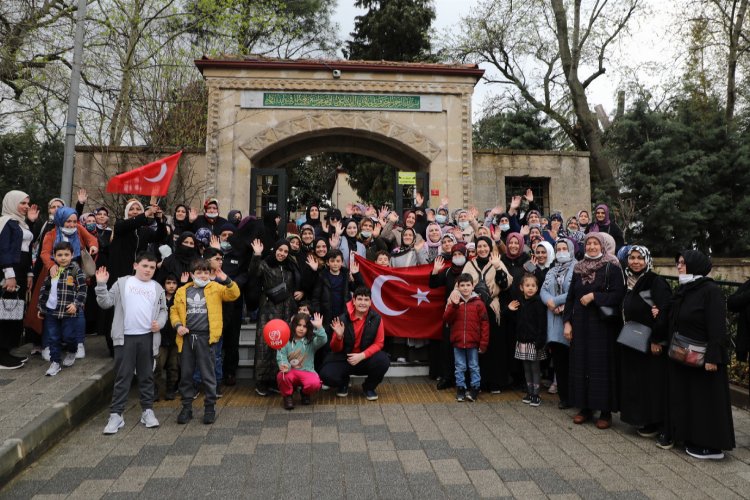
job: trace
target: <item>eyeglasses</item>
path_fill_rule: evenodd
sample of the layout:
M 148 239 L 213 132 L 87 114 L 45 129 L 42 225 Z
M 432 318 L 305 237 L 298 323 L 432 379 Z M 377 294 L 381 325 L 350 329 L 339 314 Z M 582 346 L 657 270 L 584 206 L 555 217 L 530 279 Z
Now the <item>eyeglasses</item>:
M 684 260 L 678 260 L 676 263 L 676 267 L 686 266 L 684 265 L 686 265 Z
M 222 261 L 224 260 L 223 256 L 216 256 L 212 258 L 214 259 L 212 260 Z

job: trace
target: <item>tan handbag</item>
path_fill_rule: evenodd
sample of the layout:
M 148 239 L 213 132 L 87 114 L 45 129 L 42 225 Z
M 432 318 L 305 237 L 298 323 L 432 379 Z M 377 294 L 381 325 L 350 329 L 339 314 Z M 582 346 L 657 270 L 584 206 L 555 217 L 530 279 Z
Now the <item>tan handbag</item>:
M 86 276 L 87 277 L 93 277 L 96 272 L 96 265 L 94 259 L 86 249 L 81 249 L 81 268 Z

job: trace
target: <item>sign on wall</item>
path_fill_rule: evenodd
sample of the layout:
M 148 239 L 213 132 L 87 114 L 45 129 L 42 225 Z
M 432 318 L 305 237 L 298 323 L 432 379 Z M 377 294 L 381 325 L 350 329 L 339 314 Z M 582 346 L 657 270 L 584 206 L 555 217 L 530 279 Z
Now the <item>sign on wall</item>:
M 385 94 L 335 93 L 243 91 L 241 95 L 241 108 L 280 108 L 372 110 L 435 112 L 443 111 L 441 97 L 436 95 L 407 95 Z

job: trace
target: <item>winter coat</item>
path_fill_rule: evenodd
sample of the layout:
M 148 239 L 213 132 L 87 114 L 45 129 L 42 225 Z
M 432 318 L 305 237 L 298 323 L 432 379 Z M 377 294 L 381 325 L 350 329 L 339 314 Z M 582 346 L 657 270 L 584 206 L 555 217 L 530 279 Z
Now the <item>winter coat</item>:
M 155 243 L 163 240 L 167 236 L 165 224 L 157 220 L 157 230 L 150 229 L 151 221 L 143 213 L 135 217 L 117 221 L 114 227 L 112 241 L 110 245 L 108 258 L 110 279 L 108 285 L 111 286 L 118 278 L 131 275 L 133 271 L 133 264 L 138 253 L 147 250 L 149 243 Z
M 332 310 L 332 292 L 330 278 L 331 274 L 327 267 L 319 272 L 315 283 L 315 287 L 312 295 L 311 306 L 313 311 L 318 312 L 323 316 L 323 325 L 329 325 L 334 318 Z M 359 286 L 365 286 L 360 273 L 355 273 L 352 280 L 348 279 L 350 273 L 347 267 L 342 267 L 340 272 L 344 279 L 342 304 L 346 310 L 346 304 L 351 300 L 353 291 Z
M 519 308 L 515 311 L 509 310 L 510 313 L 515 316 L 516 338 L 517 342 L 522 343 L 533 343 L 538 350 L 543 348 L 547 341 L 547 317 L 546 313 L 547 309 L 543 303 L 538 293 L 529 299 L 522 298 L 519 302 Z
M 223 302 L 230 302 L 239 298 L 240 292 L 238 285 L 229 278 L 224 283 L 210 281 L 204 288 L 204 292 L 209 324 L 209 344 L 214 344 L 220 340 L 223 329 Z M 187 324 L 187 296 L 189 289 L 194 287 L 195 283 L 191 282 L 179 288 L 175 294 L 174 303 L 170 310 L 170 321 L 176 330 L 179 324 L 183 326 Z M 180 353 L 183 345 L 183 336 L 176 335 L 176 345 Z
M 482 300 L 476 293 L 472 293 L 468 300 L 461 297 L 459 304 L 448 303 L 444 312 L 443 319 L 450 327 L 450 338 L 452 346 L 463 349 L 472 348 L 478 348 L 480 352 L 486 352 L 489 344 L 489 322 L 487 310 Z
M 557 273 L 553 270 L 547 273 L 546 277 L 540 289 L 540 298 L 545 305 L 551 298 L 556 307 L 564 306 L 573 276 L 575 262 L 573 265 L 570 265 L 565 273 L 560 285 L 557 281 Z M 568 346 L 569 342 L 563 336 L 564 323 L 562 317 L 562 313 L 558 314 L 547 309 L 547 343 L 554 342 Z

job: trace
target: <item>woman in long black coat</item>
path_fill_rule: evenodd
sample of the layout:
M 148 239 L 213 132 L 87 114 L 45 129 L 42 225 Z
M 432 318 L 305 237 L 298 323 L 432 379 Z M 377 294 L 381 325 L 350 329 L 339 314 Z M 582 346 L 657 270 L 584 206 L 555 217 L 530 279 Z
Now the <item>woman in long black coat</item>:
M 585 255 L 583 260 L 576 264 L 563 315 L 564 327 L 564 337 L 571 342 L 569 374 L 570 382 L 570 405 L 581 409 L 573 420 L 576 425 L 592 419 L 595 409 L 600 412 L 595 425 L 602 430 L 611 426 L 611 412 L 618 409 L 614 358 L 616 338 L 622 326 L 622 321 L 602 318 L 600 306 L 619 308 L 625 292 L 625 288 L 619 261 L 611 252 L 610 243 L 601 233 L 589 233 L 584 240 Z
M 671 297 L 671 290 L 665 279 L 653 272 L 651 254 L 645 246 L 636 245 L 630 248 L 627 258 L 628 265 L 625 271 L 627 290 L 623 303 L 623 313 L 625 321 L 635 321 L 652 329 L 649 349 L 646 353 L 624 346 L 619 346 L 620 372 L 620 419 L 628 424 L 639 427 L 638 432 L 642 437 L 652 437 L 663 431 L 663 424 L 666 411 L 666 383 L 667 361 L 665 345 L 666 335 L 666 308 Z
M 668 429 L 673 440 L 684 444 L 689 455 L 702 459 L 721 459 L 725 454 L 721 451 L 734 448 L 735 442 L 727 372 L 728 356 L 727 348 L 728 338 L 726 327 L 726 303 L 718 284 L 706 276 L 711 270 L 710 259 L 697 250 L 686 250 L 676 257 L 680 283 L 669 306 L 669 335 L 676 333 L 694 340 L 707 343 L 704 367 L 700 368 L 686 366 L 673 360 L 669 361 L 669 384 Z

